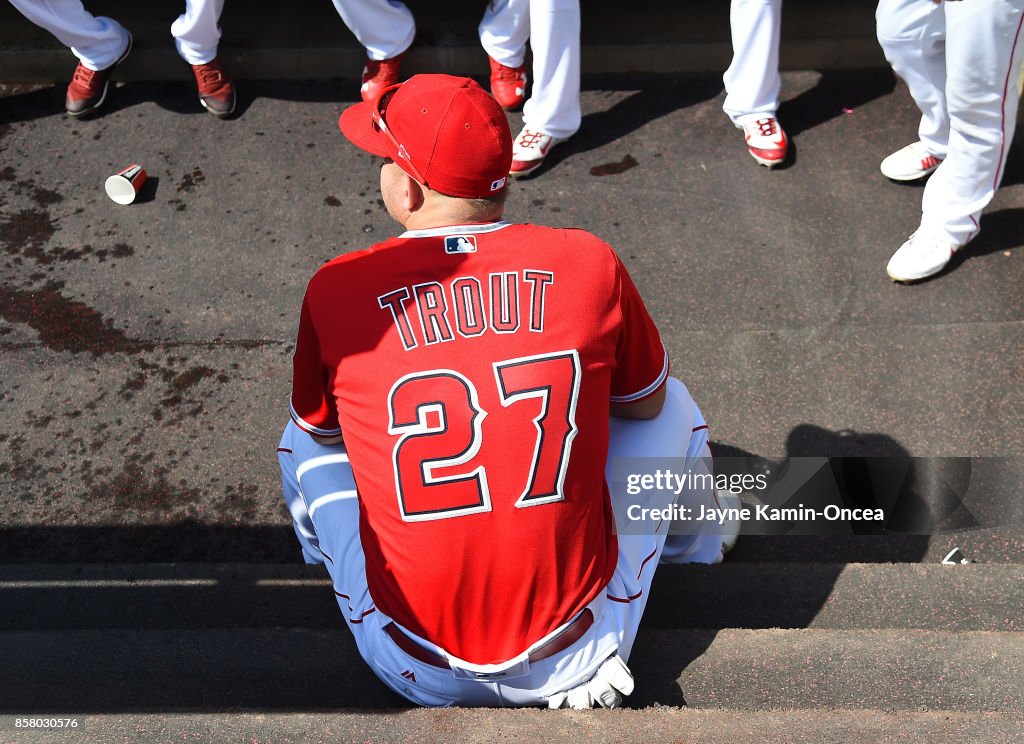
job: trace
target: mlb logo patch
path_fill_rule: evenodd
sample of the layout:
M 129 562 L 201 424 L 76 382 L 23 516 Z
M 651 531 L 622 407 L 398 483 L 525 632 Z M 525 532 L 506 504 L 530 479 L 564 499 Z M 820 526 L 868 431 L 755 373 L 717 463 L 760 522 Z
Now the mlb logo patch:
M 477 246 L 476 237 L 472 235 L 462 235 L 458 236 L 448 236 L 444 238 L 445 254 L 452 254 L 473 253 L 477 252 Z

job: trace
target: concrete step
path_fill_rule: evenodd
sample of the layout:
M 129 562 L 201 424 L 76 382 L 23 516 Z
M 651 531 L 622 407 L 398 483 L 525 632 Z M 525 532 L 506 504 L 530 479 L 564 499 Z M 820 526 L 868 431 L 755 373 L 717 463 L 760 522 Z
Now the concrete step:
M 1017 523 L 997 529 L 982 529 L 934 535 L 780 536 L 744 535 L 728 558 L 731 562 L 838 563 L 912 563 L 937 564 L 955 547 L 959 547 L 970 560 L 987 564 L 1024 564 L 1024 531 Z
M 210 563 L 227 556 L 252 564 L 287 564 L 299 558 L 294 533 L 284 518 L 280 524 L 229 525 L 185 520 L 174 524 L 131 523 L 108 526 L 50 525 L 33 522 L 8 526 L 0 525 L 0 563 L 38 563 L 41 556 L 63 564 L 110 563 Z M 855 536 L 743 535 L 728 562 L 840 563 L 939 563 L 952 547 L 960 547 L 969 559 L 982 563 L 1024 564 L 1024 529 L 1012 523 L 999 529 L 983 528 L 951 534 L 925 535 L 859 535 Z M 138 520 L 154 518 L 138 506 Z M 30 512 L 27 521 L 43 519 L 38 512 Z M 107 516 L 99 510 L 91 518 Z
M 391 711 L 385 714 L 366 711 L 258 714 L 101 714 L 78 718 L 80 726 L 62 736 L 50 731 L 18 731 L 16 741 L 30 744 L 63 741 L 85 744 L 130 741 L 250 742 L 256 744 L 343 742 L 378 744 L 385 742 L 454 742 L 460 744 L 490 744 L 498 739 L 505 744 L 567 741 L 609 744 L 628 742 L 698 742 L 702 744 L 739 744 L 777 742 L 792 744 L 904 744 L 908 742 L 970 742 L 974 744 L 1005 744 L 1020 740 L 1021 719 L 1014 713 L 962 713 L 954 711 L 905 712 L 894 713 L 872 710 L 744 712 L 663 707 L 656 709 L 577 712 L 568 711 L 468 709 Z M 14 730 L 11 720 L 0 730 L 0 742 Z
M 1024 633 L 956 632 L 921 630 L 662 630 L 642 629 L 629 664 L 638 680 L 629 707 L 660 705 L 751 711 L 782 709 L 997 712 L 1024 710 Z M 376 680 L 358 655 L 349 632 L 343 627 L 333 630 L 290 628 L 16 631 L 0 633 L 0 656 L 5 662 L 0 688 L 0 713 L 207 712 L 230 710 L 307 712 L 343 708 L 386 709 L 407 707 L 405 703 Z
M 753 711 L 782 708 L 837 709 L 1000 711 L 1024 711 L 1024 633 L 960 632 L 918 630 L 726 630 L 716 631 L 643 631 L 629 663 L 640 681 L 631 705 L 682 704 L 697 708 L 721 708 Z
M 881 741 L 901 730 L 882 711 L 944 713 L 919 721 L 923 731 L 970 733 L 971 742 L 1005 730 L 1003 712 L 1024 710 L 1024 595 L 1021 565 L 778 564 L 727 563 L 719 566 L 661 566 L 630 664 L 639 680 L 630 707 L 670 706 L 650 712 L 655 720 L 679 714 L 671 707 L 749 712 L 794 709 L 817 712 L 803 721 L 803 732 L 825 731 L 834 718 Z M 149 731 L 255 728 L 252 739 L 272 741 L 291 724 L 289 714 L 346 709 L 393 711 L 409 707 L 377 681 L 362 661 L 341 621 L 322 568 L 297 565 L 7 565 L 0 567 L 0 652 L 6 674 L 0 676 L 0 715 L 172 712 L 195 714 L 244 709 L 269 715 L 244 725 L 228 718 L 159 718 Z M 749 718 L 723 719 L 735 742 L 757 741 Z M 335 717 L 331 730 L 359 733 L 383 718 Z M 550 726 L 548 739 L 559 740 L 559 718 L 505 725 L 504 711 L 492 722 L 502 727 Z M 447 713 L 445 732 L 460 732 L 475 713 Z M 712 725 L 703 719 L 686 719 L 682 727 Z M 103 731 L 116 731 L 118 718 L 110 718 Z
M 807 564 L 726 563 L 716 566 L 660 566 L 644 618 L 645 629 L 793 628 L 846 629 L 924 629 L 946 631 L 1024 632 L 1024 565 Z M 0 631 L 33 631 L 143 629 L 284 628 L 337 629 L 341 619 L 326 574 L 320 566 L 225 564 L 91 565 L 0 565 Z

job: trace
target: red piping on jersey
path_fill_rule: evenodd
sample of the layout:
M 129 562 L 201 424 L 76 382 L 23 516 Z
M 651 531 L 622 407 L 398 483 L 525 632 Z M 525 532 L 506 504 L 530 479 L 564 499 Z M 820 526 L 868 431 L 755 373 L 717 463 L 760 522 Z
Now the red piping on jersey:
M 606 595 L 607 599 L 617 602 L 624 603 L 628 604 L 629 602 L 642 596 L 642 590 L 637 594 L 624 599 L 622 598 L 615 597 L 611 595 Z
M 291 454 L 294 452 L 291 449 L 278 447 L 280 448 L 277 448 L 277 452 L 283 452 Z
M 1024 15 L 1021 16 L 1018 27 L 1011 50 L 1009 61 L 1009 68 L 1007 72 L 1002 101 L 1001 115 L 1001 144 L 1000 155 L 993 185 L 993 193 L 997 190 L 1007 147 L 1006 139 L 1005 124 L 1006 113 L 1005 110 L 1012 75 L 1015 69 L 1014 61 L 1017 45 L 1020 38 L 1021 30 L 1024 26 Z
M 365 611 L 357 618 L 349 618 L 349 621 L 354 624 L 362 623 L 364 618 L 368 615 L 376 611 L 376 607 L 372 607 Z M 347 595 L 335 590 L 333 591 L 337 596 L 345 599 L 349 604 L 349 610 L 354 611 L 351 605 L 351 598 Z
M 334 562 L 332 558 L 321 549 L 317 546 L 316 546 L 318 551 L 319 551 L 324 558 L 333 564 Z
M 671 363 L 667 350 L 662 341 L 663 357 L 663 366 L 657 377 L 650 385 L 654 385 L 654 388 L 647 393 L 638 397 L 634 397 L 637 393 L 621 396 L 610 396 L 610 402 L 617 405 L 629 405 L 640 402 L 649 398 L 654 395 L 665 386 L 670 373 Z
M 302 431 L 312 436 L 327 437 L 335 437 L 342 433 L 340 427 L 334 427 L 327 429 L 316 427 L 302 419 L 294 408 L 293 404 L 289 401 L 289 415 L 294 424 Z
M 626 598 L 621 598 L 606 594 L 606 598 L 610 600 L 622 603 L 628 603 L 642 596 L 643 591 L 641 588 L 641 591 L 634 595 L 632 595 Z M 637 577 L 639 579 L 645 565 L 657 552 L 657 548 L 653 552 L 643 559 Z
M 699 426 L 692 429 L 692 433 L 694 433 L 701 430 L 708 430 L 709 426 L 706 424 Z
M 968 238 L 967 242 L 970 242 L 977 235 L 980 230 L 980 227 L 978 222 L 972 214 L 969 217 L 973 224 L 975 229 Z
M 339 427 L 329 430 L 333 432 L 337 429 L 337 433 L 332 433 L 326 434 L 315 431 L 318 427 L 314 427 L 302 420 L 298 420 L 293 417 L 293 421 L 300 430 L 312 436 L 327 437 L 331 437 L 340 435 L 341 431 Z
M 643 569 L 647 562 L 652 558 L 653 558 L 657 550 L 655 550 L 642 561 L 640 568 L 637 575 L 637 579 L 639 579 L 643 571 Z
M 644 401 L 658 393 L 665 386 L 668 376 L 667 367 L 663 367 L 666 373 L 662 379 L 661 384 L 657 386 L 650 392 L 642 396 L 625 401 L 612 401 L 618 405 L 628 405 Z

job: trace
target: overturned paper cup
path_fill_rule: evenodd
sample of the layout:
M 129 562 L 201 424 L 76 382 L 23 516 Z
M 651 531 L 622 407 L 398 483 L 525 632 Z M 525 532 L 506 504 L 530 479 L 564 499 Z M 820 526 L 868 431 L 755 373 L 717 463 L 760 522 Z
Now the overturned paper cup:
M 133 164 L 118 173 L 107 178 L 105 184 L 105 189 L 108 196 L 118 204 L 127 205 L 133 203 L 140 189 L 147 179 L 147 173 L 141 165 Z

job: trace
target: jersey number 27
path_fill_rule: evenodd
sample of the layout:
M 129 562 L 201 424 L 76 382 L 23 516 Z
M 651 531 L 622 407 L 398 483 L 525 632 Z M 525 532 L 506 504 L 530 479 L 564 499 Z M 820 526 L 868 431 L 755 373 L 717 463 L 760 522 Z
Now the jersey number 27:
M 476 386 L 462 374 L 449 368 L 407 374 L 394 383 L 389 394 L 389 434 L 400 436 L 394 447 L 392 457 L 399 508 L 404 521 L 423 521 L 461 516 L 492 510 L 485 466 L 481 465 L 460 473 L 456 467 L 471 462 L 482 447 L 482 421 L 489 414 L 480 407 Z M 506 408 L 531 397 L 541 399 L 541 411 L 535 419 L 536 437 L 530 469 L 524 473 L 524 489 L 514 505 L 520 508 L 563 500 L 564 481 L 574 437 L 578 431 L 575 419 L 580 383 L 580 363 L 576 349 L 494 362 L 493 371 L 501 403 Z

